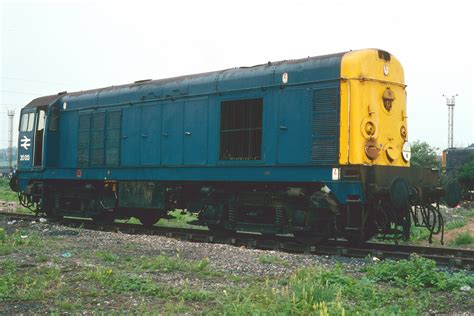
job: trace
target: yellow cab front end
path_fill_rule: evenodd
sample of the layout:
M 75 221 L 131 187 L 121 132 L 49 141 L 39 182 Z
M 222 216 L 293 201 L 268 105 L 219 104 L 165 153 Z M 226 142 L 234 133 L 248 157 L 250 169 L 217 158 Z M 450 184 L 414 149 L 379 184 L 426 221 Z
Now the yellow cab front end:
M 341 62 L 341 94 L 340 125 L 340 143 L 339 164 L 344 165 L 372 165 L 408 167 L 411 153 L 408 141 L 406 102 L 406 95 L 403 69 L 400 63 L 395 57 L 384 51 L 375 49 L 352 51 L 345 54 Z

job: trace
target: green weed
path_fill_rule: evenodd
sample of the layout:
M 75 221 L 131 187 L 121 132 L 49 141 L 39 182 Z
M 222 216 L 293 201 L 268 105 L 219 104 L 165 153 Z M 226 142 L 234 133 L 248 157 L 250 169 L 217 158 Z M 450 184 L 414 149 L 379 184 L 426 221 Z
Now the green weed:
M 162 219 L 158 222 L 158 226 L 160 226 L 186 228 L 207 229 L 207 228 L 203 226 L 193 225 L 188 223 L 197 220 L 197 215 L 193 214 L 185 213 L 182 212 L 182 210 L 174 210 L 168 214 L 174 217 L 173 219 Z
M 188 272 L 198 272 L 201 274 L 211 274 L 210 270 L 208 269 L 209 259 L 207 258 L 195 261 L 185 260 L 180 258 L 179 254 L 175 256 L 166 256 L 162 254 L 161 255 L 149 258 L 147 257 L 143 258 L 139 258 L 138 263 L 138 268 L 142 270 L 152 271 L 169 272 L 177 271 Z
M 464 219 L 456 219 L 451 221 L 446 224 L 445 229 L 448 230 L 464 227 L 467 223 L 468 222 Z
M 0 271 L 2 276 L 0 279 L 0 301 L 13 300 L 36 300 L 43 299 L 50 296 L 60 284 L 60 271 L 55 268 L 44 268 L 20 269 L 14 262 L 8 261 L 0 262 Z
M 0 178 L 0 200 L 7 201 L 18 201 L 17 193 L 12 191 L 11 190 L 9 186 L 9 180 L 4 178 Z
M 96 256 L 103 260 L 105 262 L 115 262 L 117 261 L 119 257 L 116 255 L 112 253 L 99 251 L 100 252 L 96 252 Z
M 2 228 L 0 228 L 0 242 L 3 243 L 6 241 L 6 236 L 7 238 L 5 230 Z
M 49 258 L 48 257 L 48 256 L 44 254 L 40 254 L 36 256 L 36 261 L 39 262 L 47 262 Z
M 161 287 L 157 284 L 148 279 L 132 276 L 118 272 L 116 272 L 110 268 L 99 267 L 95 270 L 89 271 L 86 273 L 86 277 L 90 280 L 96 281 L 99 284 L 104 287 L 109 291 L 118 293 L 129 292 L 138 292 L 142 294 L 158 295 L 161 291 Z
M 455 238 L 452 243 L 452 245 L 457 246 L 468 245 L 474 243 L 474 237 L 468 232 L 460 232 Z
M 283 266 L 287 267 L 289 266 L 289 262 L 274 255 L 261 255 L 259 258 L 259 262 L 263 264 L 270 264 Z
M 469 275 L 462 273 L 455 273 L 451 274 L 447 272 L 437 271 L 435 261 L 427 259 L 414 255 L 408 260 L 403 260 L 397 261 L 387 260 L 367 267 L 366 269 L 368 278 L 373 280 L 392 283 L 400 287 L 407 287 L 415 289 L 419 289 L 423 288 L 435 291 L 450 290 L 448 291 L 457 290 L 462 286 L 467 285 L 474 287 L 474 276 Z
M 30 233 L 20 231 L 16 231 L 11 234 L 7 234 L 4 230 L 3 233 L 0 233 L 0 255 L 6 255 L 18 251 L 23 248 L 38 248 L 42 247 L 43 243 L 41 239 L 37 235 Z

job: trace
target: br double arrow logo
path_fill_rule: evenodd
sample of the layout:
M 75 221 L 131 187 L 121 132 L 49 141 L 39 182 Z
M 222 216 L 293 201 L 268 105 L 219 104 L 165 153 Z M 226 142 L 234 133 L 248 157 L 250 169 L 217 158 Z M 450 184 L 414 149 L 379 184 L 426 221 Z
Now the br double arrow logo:
M 31 145 L 31 139 L 26 136 L 22 136 L 24 137 L 19 141 L 21 141 L 21 145 L 19 145 L 25 149 L 25 150 L 29 150 L 28 149 Z

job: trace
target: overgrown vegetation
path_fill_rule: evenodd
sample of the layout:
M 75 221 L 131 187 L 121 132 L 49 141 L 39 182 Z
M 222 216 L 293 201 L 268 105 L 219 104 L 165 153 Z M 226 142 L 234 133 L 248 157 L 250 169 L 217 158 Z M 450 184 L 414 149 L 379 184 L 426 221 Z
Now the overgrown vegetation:
M 438 156 L 436 152 L 440 148 L 432 147 L 426 142 L 417 140 L 413 142 L 411 146 L 411 150 L 412 156 L 411 155 L 410 165 L 413 167 L 438 168 L 439 164 L 438 160 Z
M 317 314 L 321 315 L 366 314 L 419 314 L 431 309 L 439 311 L 466 311 L 466 297 L 471 297 L 474 292 L 461 292 L 460 287 L 467 286 L 474 287 L 474 277 L 463 272 L 453 273 L 438 271 L 433 261 L 414 256 L 410 260 L 373 262 L 356 271 L 345 271 L 342 265 L 332 267 L 312 266 L 299 269 L 288 275 L 264 279 L 256 277 L 245 276 L 235 277 L 231 272 L 218 272 L 211 268 L 210 258 L 187 259 L 179 252 L 152 254 L 139 252 L 134 244 L 123 243 L 112 249 L 102 247 L 98 243 L 98 249 L 87 251 L 71 237 L 41 235 L 26 231 L 7 232 L 0 229 L 0 300 L 2 307 L 32 303 L 46 306 L 38 311 L 80 313 L 85 312 L 96 313 L 120 311 L 125 313 L 206 314 L 256 315 L 261 314 Z M 257 258 L 261 264 L 287 266 L 288 262 L 273 254 L 262 254 Z M 106 306 L 107 301 L 113 301 L 113 306 Z
M 241 315 L 250 314 L 258 315 L 263 314 L 305 314 L 338 315 L 359 313 L 380 315 L 393 314 L 418 314 L 429 308 L 442 308 L 441 303 L 438 307 L 431 300 L 432 296 L 442 291 L 451 291 L 458 293 L 461 286 L 474 286 L 474 277 L 461 273 L 452 274 L 436 271 L 434 262 L 420 257 L 412 257 L 411 259 L 398 262 L 387 261 L 370 265 L 365 269 L 366 273 L 360 276 L 355 277 L 342 270 L 341 265 L 331 269 L 325 269 L 318 267 L 310 267 L 301 269 L 288 278 L 272 281 L 267 280 L 264 287 L 260 284 L 246 288 L 242 291 L 235 291 L 225 294 L 222 308 L 224 313 Z M 463 299 L 459 297 L 454 299 Z
M 469 245 L 473 243 L 474 243 L 474 237 L 468 232 L 460 232 L 455 238 L 452 243 L 452 245 L 456 246 L 460 246 Z
M 265 264 L 270 264 L 284 266 L 286 267 L 289 266 L 289 263 L 283 259 L 279 258 L 279 257 L 274 255 L 270 255 L 264 254 L 259 257 L 259 262 Z
M 39 236 L 35 234 L 29 236 L 28 233 L 24 232 L 18 230 L 11 234 L 7 234 L 4 229 L 0 228 L 0 256 L 8 255 L 14 252 L 22 251 L 22 248 L 42 247 L 43 243 Z
M 465 188 L 470 189 L 474 189 L 474 155 L 470 156 L 470 160 L 466 163 L 459 169 L 457 174 L 458 176 L 459 181 Z
M 468 285 L 474 288 L 474 276 L 463 273 L 449 273 L 436 270 L 436 266 L 434 261 L 414 255 L 408 260 L 397 261 L 387 260 L 374 265 L 370 265 L 366 268 L 367 276 L 371 280 L 376 281 L 389 282 L 399 287 L 403 287 L 413 289 L 424 289 L 432 291 L 456 291 L 462 286 Z
M 5 201 L 18 201 L 18 198 L 16 193 L 12 191 L 11 190 L 9 186 L 9 180 L 5 178 L 0 178 L 0 200 Z
M 203 229 L 207 229 L 206 227 L 194 225 L 193 226 L 192 222 L 197 220 L 197 216 L 195 214 L 191 214 L 182 212 L 182 210 L 174 210 L 169 213 L 169 215 L 173 217 L 172 219 L 168 219 L 164 218 L 159 221 L 157 225 L 160 226 L 174 227 L 187 228 Z

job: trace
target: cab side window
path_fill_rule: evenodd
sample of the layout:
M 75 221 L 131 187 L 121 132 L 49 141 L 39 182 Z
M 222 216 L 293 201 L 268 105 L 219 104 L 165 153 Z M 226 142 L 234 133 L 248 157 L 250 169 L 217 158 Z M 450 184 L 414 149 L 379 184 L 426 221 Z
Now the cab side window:
M 44 110 L 40 110 L 38 116 L 37 131 L 39 131 L 43 130 L 45 126 L 45 122 L 46 114 Z

